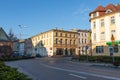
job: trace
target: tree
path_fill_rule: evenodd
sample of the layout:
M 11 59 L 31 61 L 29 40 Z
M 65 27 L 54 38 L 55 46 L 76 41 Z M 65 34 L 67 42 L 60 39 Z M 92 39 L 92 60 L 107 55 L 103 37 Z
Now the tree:
M 9 31 L 8 36 L 10 41 L 18 40 L 17 39 L 17 38 L 14 34 L 12 30 L 12 27 Z

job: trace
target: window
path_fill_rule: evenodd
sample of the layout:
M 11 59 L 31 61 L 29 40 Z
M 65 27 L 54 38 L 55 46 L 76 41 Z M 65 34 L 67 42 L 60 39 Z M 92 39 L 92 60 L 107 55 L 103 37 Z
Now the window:
M 60 37 L 62 37 L 62 33 L 60 33 Z
M 56 37 L 56 44 L 58 44 L 58 39 Z
M 82 42 L 83 44 L 83 40 L 82 38 Z
M 115 24 L 115 19 L 113 15 L 111 18 L 111 24 Z
M 74 41 L 74 46 L 75 44 L 75 39 Z
M 82 35 L 83 37 L 83 32 Z
M 67 37 L 67 33 L 66 32 L 65 37 Z
M 87 40 L 85 38 L 85 43 L 87 43 Z
M 60 39 L 60 43 L 62 46 L 62 39 Z
M 94 40 L 96 40 L 96 33 L 94 33 Z
M 86 34 L 85 32 L 85 36 L 88 36 Z
M 104 19 L 101 19 L 101 26 L 104 26 Z
M 115 45 L 114 48 L 114 52 L 117 53 L 118 53 L 118 45 Z
M 104 51 L 104 47 L 102 46 L 96 46 L 96 53 L 103 53 Z
M 75 39 L 75 35 L 74 33 L 74 37 Z
M 67 39 L 65 39 L 65 45 L 67 45 Z
M 96 28 L 96 22 L 94 20 L 93 25 L 93 27 Z
M 97 15 L 95 12 L 93 15 L 93 18 L 98 16 Z
M 71 33 L 70 36 L 71 38 Z
M 80 42 L 80 37 L 79 39 L 79 44 Z
M 105 33 L 103 32 L 101 32 L 101 40 L 105 39 Z
M 70 46 L 72 44 L 72 40 L 70 40 Z
M 58 33 L 56 31 L 56 36 L 58 36 Z
M 105 13 L 107 14 L 112 12 L 112 10 L 108 9 L 108 11 L 107 9 Z

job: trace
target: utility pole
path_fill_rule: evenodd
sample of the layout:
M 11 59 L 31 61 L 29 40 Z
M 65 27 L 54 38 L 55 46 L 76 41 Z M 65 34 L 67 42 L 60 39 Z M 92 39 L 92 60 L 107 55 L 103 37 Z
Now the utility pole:
M 22 39 L 22 33 L 21 35 L 22 29 L 27 28 L 27 27 L 28 26 L 18 25 L 20 29 L 20 39 Z

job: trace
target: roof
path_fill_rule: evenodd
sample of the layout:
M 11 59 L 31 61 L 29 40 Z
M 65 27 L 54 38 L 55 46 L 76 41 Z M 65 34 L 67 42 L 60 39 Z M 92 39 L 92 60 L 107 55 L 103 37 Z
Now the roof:
M 104 11 L 105 11 L 105 8 L 101 5 L 97 7 L 93 12 Z
M 76 33 L 77 35 L 77 31 L 75 31 L 72 29 L 73 30 L 69 30 L 57 29 L 53 29 L 43 32 L 40 33 L 29 38 L 37 37 L 36 36 L 47 33 L 47 32 L 54 31 L 65 32 Z
M 109 4 L 105 7 L 104 7 L 101 5 L 99 6 L 89 14 L 97 12 L 104 12 L 104 14 L 102 15 L 104 15 L 106 11 L 110 9 L 113 13 L 114 12 L 120 11 L 120 4 L 112 5 L 114 4 Z
M 0 27 L 0 32 L 2 32 L 5 36 L 6 39 L 1 38 L 3 39 L 0 38 L 0 40 L 7 40 L 5 41 L 9 40 L 9 38 L 5 31 L 4 31 L 2 27 Z M 0 36 L 2 36 L 1 34 Z
M 91 30 L 78 30 L 78 32 L 91 32 Z

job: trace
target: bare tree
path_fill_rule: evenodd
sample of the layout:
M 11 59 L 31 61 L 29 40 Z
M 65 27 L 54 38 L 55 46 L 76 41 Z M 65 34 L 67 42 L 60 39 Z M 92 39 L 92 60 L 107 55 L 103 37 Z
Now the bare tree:
M 8 36 L 10 41 L 18 40 L 16 36 L 14 34 L 12 30 L 12 27 L 9 31 Z

